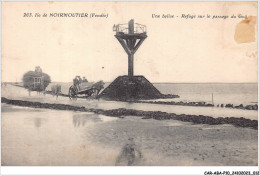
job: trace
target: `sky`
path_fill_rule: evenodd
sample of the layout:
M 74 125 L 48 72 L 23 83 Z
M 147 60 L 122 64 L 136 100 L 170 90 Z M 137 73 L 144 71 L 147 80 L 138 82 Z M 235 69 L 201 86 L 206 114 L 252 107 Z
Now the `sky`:
M 258 71 L 257 48 L 257 24 L 253 25 L 255 32 L 255 41 L 239 43 L 234 38 L 237 26 L 244 19 L 240 18 L 215 19 L 207 18 L 200 19 L 180 18 L 181 14 L 189 15 L 238 15 L 257 16 L 257 2 L 2 2 L 2 48 L 1 52 L 2 70 L 2 81 L 21 81 L 24 73 L 35 69 L 35 66 L 40 66 L 44 72 L 50 75 L 53 82 L 70 82 L 77 75 L 84 76 L 90 81 L 112 81 L 118 76 L 128 74 L 128 57 L 124 50 L 114 36 L 116 32 L 112 31 L 113 24 L 126 23 L 132 18 L 136 22 L 147 26 L 147 38 L 143 43 L 134 56 L 134 75 L 143 75 L 151 82 L 197 83 L 218 82 L 230 82 L 234 83 L 247 82 L 257 82 Z M 24 13 L 48 13 L 85 13 L 108 14 L 108 18 L 87 18 L 37 17 L 23 17 Z M 152 14 L 173 14 L 175 18 L 152 18 Z

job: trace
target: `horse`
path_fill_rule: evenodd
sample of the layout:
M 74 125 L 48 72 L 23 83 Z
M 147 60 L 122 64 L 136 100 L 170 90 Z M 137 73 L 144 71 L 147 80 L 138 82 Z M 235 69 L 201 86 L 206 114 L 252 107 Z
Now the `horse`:
M 104 84 L 105 84 L 102 80 L 100 81 L 99 81 L 95 83 L 92 85 L 93 93 L 92 95 L 98 95 L 100 91 L 104 88 Z
M 56 95 L 56 99 L 58 99 L 58 95 L 61 93 L 61 85 L 59 84 L 55 84 L 57 85 L 52 85 L 51 88 L 52 93 L 53 97 Z

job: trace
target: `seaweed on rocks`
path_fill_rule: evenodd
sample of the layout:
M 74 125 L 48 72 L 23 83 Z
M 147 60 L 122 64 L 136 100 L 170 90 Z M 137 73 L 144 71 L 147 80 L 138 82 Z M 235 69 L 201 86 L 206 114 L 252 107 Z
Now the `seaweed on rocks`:
M 109 110 L 87 108 L 83 106 L 75 106 L 63 104 L 52 104 L 48 103 L 34 102 L 19 100 L 12 100 L 2 97 L 0 102 L 4 103 L 19 106 L 50 109 L 63 110 L 77 111 L 84 112 L 90 112 L 103 115 L 116 117 L 123 118 L 123 116 L 139 116 L 143 119 L 147 119 L 166 120 L 172 119 L 187 122 L 191 122 L 195 124 L 203 124 L 214 125 L 229 124 L 233 125 L 237 127 L 248 127 L 257 130 L 258 128 L 258 121 L 256 120 L 247 119 L 243 117 L 238 118 L 234 117 L 222 117 L 214 118 L 209 116 L 199 115 L 191 115 L 181 114 L 169 113 L 158 111 L 146 111 L 122 108 Z

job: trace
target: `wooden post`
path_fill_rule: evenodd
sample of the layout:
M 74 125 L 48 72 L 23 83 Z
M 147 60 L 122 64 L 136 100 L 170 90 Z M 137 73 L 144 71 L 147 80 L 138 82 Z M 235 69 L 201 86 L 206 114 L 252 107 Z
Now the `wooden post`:
M 129 34 L 134 34 L 134 19 L 131 19 L 128 24 L 128 30 Z
M 212 105 L 214 105 L 213 92 L 212 94 Z
M 131 77 L 134 75 L 133 70 L 133 65 L 134 55 L 133 54 L 129 54 L 128 57 L 128 76 Z

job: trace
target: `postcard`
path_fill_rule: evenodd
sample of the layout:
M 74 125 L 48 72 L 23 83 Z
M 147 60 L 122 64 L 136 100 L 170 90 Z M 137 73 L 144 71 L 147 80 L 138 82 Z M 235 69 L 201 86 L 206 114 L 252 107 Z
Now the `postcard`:
M 1 99 L 1 166 L 7 166 L 258 166 L 258 2 L 253 2 L 123 2 L 50 2 L 2 2 Z

